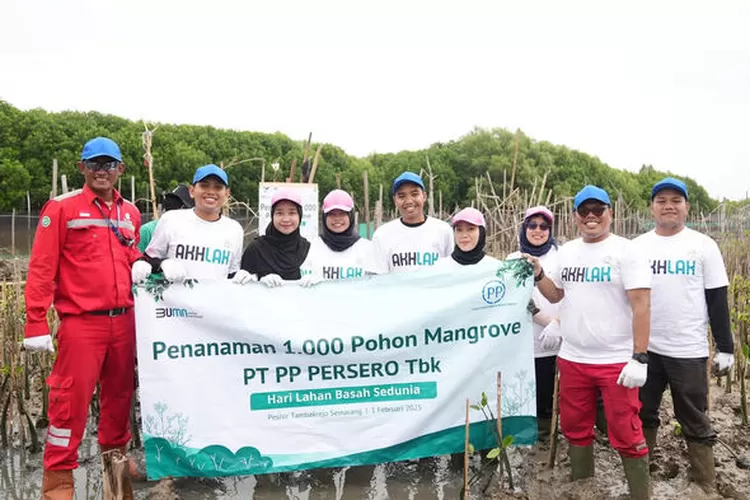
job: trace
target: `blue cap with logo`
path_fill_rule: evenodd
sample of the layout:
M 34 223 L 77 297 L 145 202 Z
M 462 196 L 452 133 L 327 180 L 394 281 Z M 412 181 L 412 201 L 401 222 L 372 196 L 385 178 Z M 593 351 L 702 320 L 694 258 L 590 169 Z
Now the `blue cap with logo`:
M 96 137 L 96 138 L 89 140 L 84 146 L 81 156 L 81 160 L 83 161 L 98 157 L 105 156 L 110 157 L 122 163 L 122 158 L 120 150 L 117 144 L 109 138 L 103 137 Z
M 680 193 L 684 196 L 687 201 L 688 197 L 688 190 L 686 184 L 682 181 L 678 179 L 670 177 L 667 177 L 654 185 L 652 189 L 652 201 L 659 191 L 666 189 L 671 189 L 676 191 Z
M 417 185 L 423 190 L 425 190 L 425 186 L 422 179 L 419 175 L 409 171 L 406 171 L 399 175 L 395 180 L 392 187 L 392 193 L 395 194 L 398 189 L 402 184 L 407 183 L 412 183 Z
M 228 177 L 225 171 L 218 166 L 214 164 L 209 164 L 199 167 L 195 173 L 192 182 L 193 185 L 203 180 L 207 177 L 212 176 L 216 176 L 223 182 L 225 186 L 228 186 Z
M 610 199 L 606 191 L 594 185 L 587 185 L 576 194 L 574 200 L 574 209 L 578 209 L 579 206 L 586 201 L 590 200 L 594 200 L 607 205 L 611 205 Z

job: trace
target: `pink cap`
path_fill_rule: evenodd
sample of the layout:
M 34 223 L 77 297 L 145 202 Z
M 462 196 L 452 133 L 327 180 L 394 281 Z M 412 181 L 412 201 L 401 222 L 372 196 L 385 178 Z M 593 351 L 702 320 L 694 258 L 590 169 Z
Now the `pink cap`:
M 301 207 L 303 206 L 302 198 L 300 194 L 296 191 L 292 189 L 286 188 L 281 188 L 274 192 L 271 201 L 271 206 L 273 206 L 280 201 L 286 200 L 296 204 Z
M 524 217 L 524 221 L 535 215 L 541 215 L 546 218 L 550 222 L 554 222 L 554 216 L 552 212 L 545 206 L 538 206 L 532 207 L 526 210 Z
M 477 226 L 486 227 L 485 219 L 482 213 L 478 210 L 474 208 L 468 207 L 458 212 L 452 219 L 452 225 L 455 226 L 458 222 L 462 221 Z
M 354 203 L 352 197 L 345 191 L 337 189 L 330 192 L 324 199 L 322 209 L 326 214 L 335 209 L 341 210 L 347 212 L 351 212 L 354 207 Z

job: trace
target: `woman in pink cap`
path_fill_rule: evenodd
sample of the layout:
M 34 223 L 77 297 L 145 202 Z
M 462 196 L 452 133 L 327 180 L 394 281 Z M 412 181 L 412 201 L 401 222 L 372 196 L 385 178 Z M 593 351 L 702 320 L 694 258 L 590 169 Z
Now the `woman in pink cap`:
M 361 238 L 355 227 L 354 220 L 354 203 L 352 197 L 345 191 L 338 189 L 332 191 L 324 198 L 322 208 L 323 227 L 319 237 L 313 241 L 306 261 L 302 266 L 311 271 L 310 278 L 304 277 L 300 285 L 308 286 L 323 280 L 338 280 L 362 278 L 365 274 L 366 270 L 371 269 L 373 264 L 372 244 L 369 240 Z
M 256 275 L 259 281 L 271 287 L 280 286 L 284 281 L 293 280 L 299 280 L 301 276 L 300 268 L 307 256 L 310 248 L 310 243 L 300 235 L 300 226 L 302 215 L 302 200 L 300 195 L 292 189 L 282 188 L 275 192 L 271 200 L 271 208 L 272 220 L 268 225 L 264 235 L 257 238 L 248 246 L 242 257 L 241 268 L 251 274 Z
M 535 286 L 532 299 L 541 312 L 534 316 L 534 347 L 536 380 L 537 418 L 540 441 L 546 441 L 550 435 L 556 358 L 562 341 L 559 327 L 558 312 L 559 304 L 552 304 L 543 297 Z M 521 258 L 521 253 L 531 254 L 539 258 L 546 273 L 552 273 L 557 265 L 557 245 L 552 233 L 554 214 L 546 206 L 535 206 L 526 211 L 519 235 L 520 251 L 508 255 L 508 259 Z
M 483 262 L 495 261 L 496 259 L 485 254 L 484 250 L 486 239 L 486 223 L 483 214 L 475 208 L 468 207 L 461 210 L 452 218 L 451 222 L 454 232 L 455 247 L 449 259 L 443 259 L 458 265 L 473 265 Z

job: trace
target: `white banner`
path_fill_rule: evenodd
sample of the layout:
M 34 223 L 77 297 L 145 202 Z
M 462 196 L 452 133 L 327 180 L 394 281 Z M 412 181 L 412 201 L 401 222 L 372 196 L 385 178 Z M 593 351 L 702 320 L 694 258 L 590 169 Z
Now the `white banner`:
M 536 439 L 534 365 L 531 319 L 527 307 L 533 285 L 531 266 L 519 259 L 494 265 L 477 265 L 449 271 L 426 270 L 374 277 L 358 281 L 324 282 L 309 290 L 290 283 L 272 290 L 257 282 L 242 287 L 226 282 L 168 284 L 152 281 L 136 290 L 137 347 L 140 394 L 148 476 L 153 479 L 180 476 L 227 476 L 388 462 L 452 453 L 464 450 L 465 401 L 478 402 L 486 392 L 489 410 L 496 411 L 497 373 L 502 372 L 502 411 L 504 435 L 512 435 L 516 444 L 532 444 Z M 472 410 L 471 443 L 478 449 L 494 447 L 493 423 L 486 421 L 481 412 Z
M 311 242 L 318 236 L 319 203 L 318 198 L 318 185 L 306 183 L 281 183 L 265 182 L 259 184 L 259 190 L 258 235 L 264 235 L 266 228 L 272 219 L 271 214 L 271 200 L 274 193 L 281 188 L 290 189 L 296 191 L 301 196 L 303 203 L 303 213 L 300 225 L 300 234 L 306 239 Z

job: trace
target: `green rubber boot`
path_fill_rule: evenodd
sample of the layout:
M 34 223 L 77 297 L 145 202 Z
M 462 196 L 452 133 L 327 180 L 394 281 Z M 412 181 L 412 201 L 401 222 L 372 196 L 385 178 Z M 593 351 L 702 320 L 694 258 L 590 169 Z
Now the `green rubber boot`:
M 594 474 L 594 466 L 593 445 L 585 446 L 580 446 L 570 445 L 568 453 L 571 465 L 571 480 L 575 481 L 581 479 L 592 477 Z

